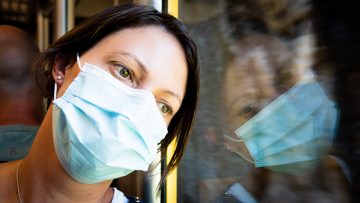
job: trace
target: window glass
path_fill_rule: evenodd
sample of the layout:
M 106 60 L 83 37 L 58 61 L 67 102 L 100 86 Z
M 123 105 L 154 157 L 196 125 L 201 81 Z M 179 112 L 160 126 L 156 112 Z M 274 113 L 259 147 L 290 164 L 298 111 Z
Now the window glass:
M 178 187 L 178 202 L 190 203 L 199 202 L 348 202 L 357 197 L 356 189 L 359 164 L 359 123 L 358 99 L 359 86 L 354 85 L 359 75 L 355 67 L 360 63 L 352 59 L 357 55 L 347 50 L 355 50 L 357 46 L 350 33 L 356 32 L 355 20 L 347 17 L 344 13 L 353 11 L 350 4 L 334 3 L 328 4 L 324 1 L 294 0 L 184 0 L 181 2 L 180 17 L 190 29 L 198 47 L 200 60 L 201 78 L 200 101 L 194 130 L 186 152 L 179 168 Z M 339 13 L 331 14 L 338 8 Z M 349 112 L 350 107 L 355 111 Z

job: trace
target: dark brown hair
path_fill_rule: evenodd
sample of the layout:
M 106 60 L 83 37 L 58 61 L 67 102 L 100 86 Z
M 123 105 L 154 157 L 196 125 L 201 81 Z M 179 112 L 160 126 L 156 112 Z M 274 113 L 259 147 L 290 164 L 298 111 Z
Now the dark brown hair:
M 106 9 L 86 20 L 63 36 L 59 39 L 34 62 L 33 67 L 37 84 L 41 89 L 47 99 L 49 104 L 53 96 L 54 82 L 52 75 L 52 71 L 55 61 L 63 68 L 75 62 L 77 52 L 81 55 L 91 48 L 101 40 L 107 36 L 122 29 L 145 26 L 159 26 L 176 38 L 182 47 L 186 57 L 188 72 L 188 76 L 185 95 L 181 106 L 179 110 L 175 115 L 169 125 L 167 136 L 161 141 L 159 149 L 164 157 L 168 146 L 175 138 L 176 142 L 175 151 L 163 173 L 162 182 L 168 173 L 178 165 L 183 155 L 193 125 L 195 114 L 195 109 L 198 101 L 199 79 L 198 58 L 195 44 L 191 38 L 189 33 L 184 25 L 171 15 L 161 13 L 149 6 L 134 4 L 127 4 L 111 7 Z

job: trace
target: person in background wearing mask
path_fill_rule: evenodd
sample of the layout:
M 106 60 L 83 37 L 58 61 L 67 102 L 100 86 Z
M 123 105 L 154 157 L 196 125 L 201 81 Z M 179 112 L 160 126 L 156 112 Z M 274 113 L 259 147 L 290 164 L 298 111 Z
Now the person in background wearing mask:
M 43 111 L 42 98 L 38 90 L 36 89 L 35 84 L 31 76 L 31 63 L 34 57 L 40 53 L 32 37 L 22 30 L 12 26 L 6 25 L 0 25 L 0 113 L 0 162 L 12 161 L 24 158 L 27 154 L 31 146 L 36 133 L 43 117 Z
M 273 36 L 254 32 L 248 35 L 244 35 L 235 43 L 229 47 L 229 60 L 224 75 L 225 79 L 222 88 L 223 101 L 221 106 L 223 134 L 223 145 L 253 166 L 248 174 L 228 187 L 226 194 L 233 197 L 233 202 L 349 202 L 349 194 L 347 190 L 350 178 L 347 167 L 344 162 L 337 157 L 327 154 L 336 134 L 337 122 L 339 112 L 337 106 L 330 98 L 326 91 L 318 81 L 315 74 L 307 67 L 300 66 L 280 40 Z
M 163 181 L 166 174 L 178 165 L 184 152 L 194 119 L 199 83 L 196 47 L 184 25 L 175 18 L 167 14 L 163 14 L 148 6 L 130 4 L 108 8 L 85 21 L 56 41 L 48 50 L 41 54 L 33 66 L 36 70 L 37 81 L 51 103 L 35 139 L 28 156 L 21 160 L 0 164 L 0 198 L 2 202 L 50 202 L 54 203 L 63 202 L 129 202 L 125 195 L 116 189 L 109 187 L 113 179 L 124 176 L 135 170 L 146 171 L 155 158 L 159 150 L 163 155 L 171 141 L 176 140 L 175 151 L 163 175 Z

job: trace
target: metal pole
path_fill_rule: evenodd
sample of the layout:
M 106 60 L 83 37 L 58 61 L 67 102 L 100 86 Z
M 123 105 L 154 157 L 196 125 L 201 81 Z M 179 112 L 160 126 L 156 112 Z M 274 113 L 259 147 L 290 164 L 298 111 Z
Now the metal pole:
M 45 39 L 44 16 L 43 16 L 41 11 L 37 13 L 37 40 L 38 46 L 41 52 L 42 51 L 45 49 L 45 43 L 44 39 Z
M 161 12 L 163 12 L 162 9 L 162 0 L 150 0 L 151 5 L 156 9 Z
M 119 5 L 119 0 L 113 0 L 113 5 Z
M 156 9 L 161 12 L 162 12 L 162 0 L 134 0 L 134 3 L 141 3 L 153 6 Z
M 67 0 L 67 30 L 65 31 L 68 31 L 72 29 L 74 27 L 75 23 L 75 0 Z
M 67 8 L 66 3 L 67 5 L 67 0 L 55 0 L 55 7 L 54 26 L 54 30 L 55 30 L 54 34 L 54 38 L 55 40 L 61 37 L 67 30 L 67 17 L 66 12 Z
M 161 160 L 161 154 L 158 154 L 156 159 L 150 167 L 151 168 L 151 172 L 146 175 L 145 180 L 145 197 L 144 202 L 155 203 L 160 203 L 161 201 L 160 197 L 162 196 L 159 194 L 157 194 L 157 188 L 161 178 L 161 163 L 159 163 Z

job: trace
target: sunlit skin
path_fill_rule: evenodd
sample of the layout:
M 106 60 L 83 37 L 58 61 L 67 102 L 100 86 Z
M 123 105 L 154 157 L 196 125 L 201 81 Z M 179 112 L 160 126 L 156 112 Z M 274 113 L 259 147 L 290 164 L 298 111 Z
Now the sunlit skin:
M 106 70 L 121 81 L 132 87 L 147 90 L 153 94 L 158 104 L 159 110 L 168 124 L 179 109 L 185 93 L 187 77 L 187 65 L 182 47 L 174 37 L 159 27 L 149 26 L 122 30 L 106 37 L 89 50 L 80 56 L 81 64 L 90 63 Z M 93 184 L 82 184 L 71 178 L 64 170 L 60 164 L 55 153 L 52 134 L 52 104 L 48 110 L 28 156 L 23 160 L 19 169 L 19 185 L 23 202 L 29 203 L 36 202 L 51 202 L 55 203 L 62 202 L 74 203 L 89 202 L 111 202 L 113 195 L 113 190 L 109 188 L 111 180 Z M 0 167 L 0 199 L 4 202 L 18 202 L 15 178 L 18 161 L 8 163 L 7 167 Z M 81 70 L 76 63 L 65 68 L 59 66 L 60 62 L 56 62 L 53 71 L 53 75 L 58 87 L 57 98 L 61 97 Z M 64 80 L 56 80 L 57 76 L 61 76 Z

